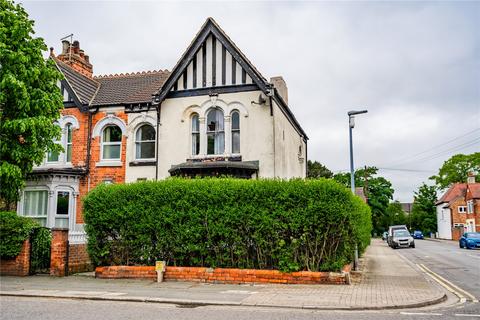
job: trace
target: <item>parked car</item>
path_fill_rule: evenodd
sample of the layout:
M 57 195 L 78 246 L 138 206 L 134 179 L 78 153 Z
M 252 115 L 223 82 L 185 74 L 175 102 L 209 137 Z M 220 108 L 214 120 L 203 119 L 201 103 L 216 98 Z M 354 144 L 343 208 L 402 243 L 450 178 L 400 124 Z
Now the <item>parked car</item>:
M 382 240 L 385 241 L 387 240 L 388 236 L 388 232 L 386 231 L 384 232 L 383 232 L 382 236 Z
M 394 230 L 392 238 L 391 236 L 391 241 L 392 245 L 390 246 L 394 249 L 401 248 L 415 248 L 415 243 L 413 238 L 407 230 Z
M 408 234 L 408 228 L 405 226 L 407 225 L 393 225 L 395 226 L 390 226 L 389 229 L 387 238 L 387 242 L 390 247 L 393 247 L 392 244 L 393 235 L 394 231 L 399 230 L 405 230 Z
M 424 235 L 423 235 L 422 231 L 416 230 L 412 233 L 412 237 L 415 239 L 424 239 Z
M 460 238 L 459 243 L 460 248 L 468 248 L 466 249 L 480 248 L 480 232 L 466 232 L 468 233 L 464 233 L 462 237 Z

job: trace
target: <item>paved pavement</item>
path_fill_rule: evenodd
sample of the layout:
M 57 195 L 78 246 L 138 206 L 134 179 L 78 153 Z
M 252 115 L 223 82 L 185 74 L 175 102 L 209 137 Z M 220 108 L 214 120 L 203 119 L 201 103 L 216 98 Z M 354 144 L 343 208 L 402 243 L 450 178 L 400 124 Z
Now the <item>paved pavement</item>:
M 480 250 L 475 250 L 459 249 L 458 241 L 444 240 L 437 240 L 433 241 L 425 240 L 416 240 L 416 250 L 398 250 L 397 252 L 412 262 L 418 265 L 422 264 L 437 274 L 465 291 L 476 298 L 476 300 L 480 300 Z
M 446 298 L 445 293 L 434 281 L 424 275 L 411 264 L 402 259 L 396 251 L 389 248 L 380 240 L 374 239 L 362 260 L 362 273 L 353 277 L 353 285 L 230 285 L 176 282 L 157 283 L 146 280 L 116 280 L 96 279 L 84 276 L 72 276 L 64 278 L 57 278 L 46 276 L 36 276 L 23 278 L 13 277 L 2 277 L 0 284 L 0 295 L 105 300 L 156 302 L 195 306 L 203 305 L 252 306 L 335 310 L 381 309 L 414 307 L 438 303 Z

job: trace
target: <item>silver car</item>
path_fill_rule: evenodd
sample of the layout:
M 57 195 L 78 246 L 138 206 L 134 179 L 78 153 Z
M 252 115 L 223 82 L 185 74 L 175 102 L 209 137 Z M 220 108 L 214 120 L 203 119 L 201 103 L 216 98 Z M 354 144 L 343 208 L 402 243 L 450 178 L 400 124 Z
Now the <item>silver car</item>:
M 397 230 L 393 232 L 393 236 L 391 240 L 391 245 L 393 249 L 402 248 L 415 248 L 415 243 L 413 238 L 409 233 L 408 231 L 404 230 Z

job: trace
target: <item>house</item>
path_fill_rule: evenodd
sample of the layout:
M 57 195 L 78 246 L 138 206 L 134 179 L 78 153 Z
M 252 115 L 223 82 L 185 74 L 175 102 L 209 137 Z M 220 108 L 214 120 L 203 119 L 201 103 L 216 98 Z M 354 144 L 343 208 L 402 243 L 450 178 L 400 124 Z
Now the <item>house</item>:
M 265 79 L 212 18 L 208 18 L 171 72 L 166 70 L 97 76 L 93 76 L 93 65 L 78 41 L 71 42 L 64 40 L 61 54 L 56 56 L 51 48 L 51 57 L 65 78 L 57 83 L 64 97 L 64 108 L 57 124 L 62 128 L 62 139 L 57 142 L 65 148 L 65 153 L 49 153 L 42 164 L 34 169 L 29 177 L 18 204 L 18 213 L 35 219 L 47 227 L 69 228 L 70 252 L 76 252 L 77 261 L 69 261 L 69 266 L 78 265 L 80 270 L 86 259 L 81 198 L 100 183 L 117 183 L 164 179 L 171 176 L 191 177 L 228 175 L 243 178 L 304 178 L 306 174 L 308 137 L 289 108 L 287 86 L 282 77 Z
M 464 232 L 473 232 L 480 231 L 480 183 L 475 183 L 475 176 L 470 173 L 466 183 L 454 183 L 437 202 L 436 205 L 438 232 L 438 237 L 444 239 L 458 240 Z

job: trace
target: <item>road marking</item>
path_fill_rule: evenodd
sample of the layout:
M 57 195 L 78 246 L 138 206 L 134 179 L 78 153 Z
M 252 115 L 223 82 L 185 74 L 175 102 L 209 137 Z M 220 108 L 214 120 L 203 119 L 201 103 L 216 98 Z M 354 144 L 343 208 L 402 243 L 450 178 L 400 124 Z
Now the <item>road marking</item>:
M 480 317 L 480 314 L 455 314 L 455 316 L 460 317 Z
M 444 315 L 440 313 L 425 313 L 417 312 L 419 313 L 411 312 L 400 312 L 400 314 L 405 315 Z
M 421 265 L 417 265 L 421 269 L 428 274 L 435 280 L 440 284 L 456 295 L 462 300 L 462 299 L 466 299 L 467 297 L 473 302 L 478 302 L 478 301 L 475 296 L 474 296 L 468 292 L 452 283 L 446 279 L 434 272 L 428 268 L 423 264 L 419 264 Z
M 468 254 L 466 255 L 474 258 L 480 259 L 480 256 L 477 256 Z

